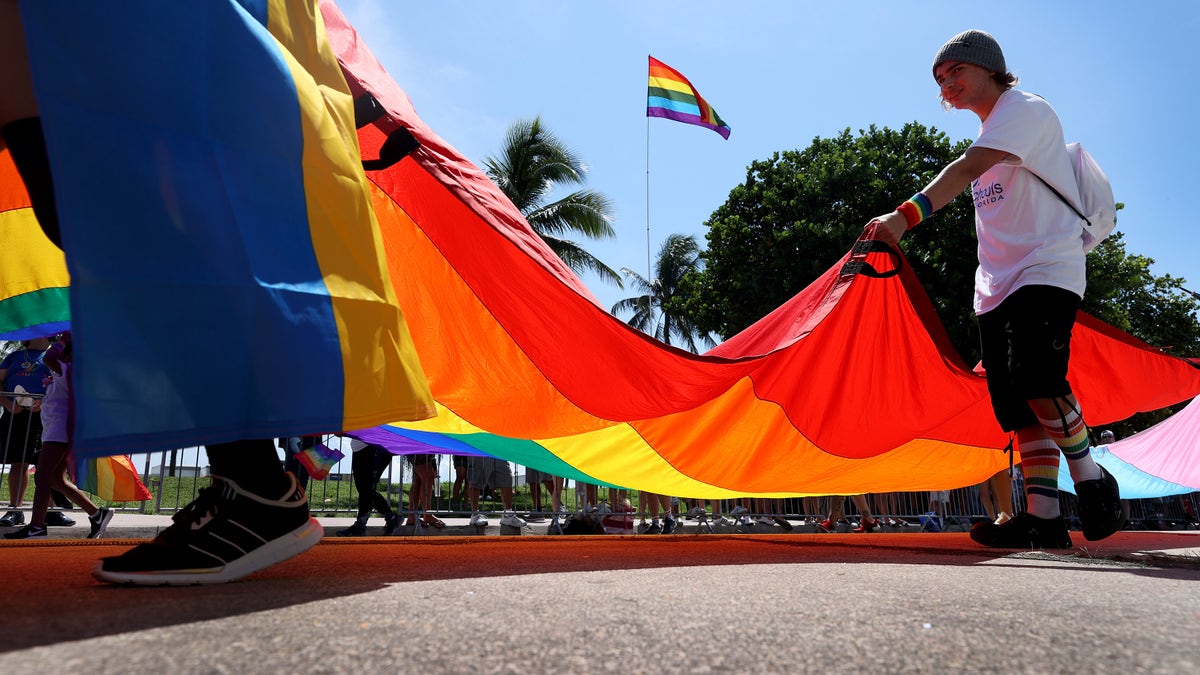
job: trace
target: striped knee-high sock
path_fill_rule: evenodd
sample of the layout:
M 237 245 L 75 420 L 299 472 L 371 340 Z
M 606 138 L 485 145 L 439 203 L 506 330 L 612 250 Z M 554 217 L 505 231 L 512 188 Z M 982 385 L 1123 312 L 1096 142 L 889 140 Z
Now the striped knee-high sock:
M 1019 444 L 1019 449 L 1027 499 L 1027 510 L 1030 514 L 1043 518 L 1053 518 L 1061 515 L 1059 503 L 1058 478 L 1060 463 L 1060 448 L 1052 439 L 1040 438 Z
M 1098 466 L 1091 457 L 1090 444 L 1087 427 L 1079 411 L 1073 408 L 1068 408 L 1061 413 L 1059 418 L 1050 420 L 1039 418 L 1039 422 L 1049 436 L 1061 450 L 1067 461 L 1073 480 L 1077 483 L 1087 480 L 1099 479 L 1102 475 Z M 1065 407 L 1060 401 L 1059 406 Z

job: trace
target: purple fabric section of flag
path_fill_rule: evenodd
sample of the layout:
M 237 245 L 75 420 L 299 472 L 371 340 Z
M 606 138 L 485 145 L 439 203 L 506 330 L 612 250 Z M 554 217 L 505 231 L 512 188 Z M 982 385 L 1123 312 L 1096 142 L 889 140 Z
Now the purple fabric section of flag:
M 729 138 L 731 131 L 729 127 L 725 126 L 720 126 L 705 122 L 697 115 L 682 113 L 659 107 L 647 107 L 647 117 L 658 117 L 680 122 L 704 127 L 715 131 L 725 139 Z

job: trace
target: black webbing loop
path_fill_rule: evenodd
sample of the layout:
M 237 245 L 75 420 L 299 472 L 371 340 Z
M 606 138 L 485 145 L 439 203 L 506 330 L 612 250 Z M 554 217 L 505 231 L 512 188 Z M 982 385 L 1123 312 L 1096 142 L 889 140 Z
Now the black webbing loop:
M 379 159 L 361 161 L 365 171 L 376 171 L 385 169 L 399 162 L 419 147 L 419 143 L 408 130 L 402 127 L 397 127 L 388 137 L 380 149 Z
M 873 278 L 887 278 L 899 274 L 903 264 L 903 258 L 895 247 L 881 240 L 876 239 L 858 240 L 852 248 L 852 259 L 846 262 L 840 272 L 842 276 L 860 274 Z M 887 253 L 892 259 L 893 269 L 881 272 L 876 269 L 865 261 L 865 256 L 869 253 Z
M 408 130 L 402 127 L 398 127 L 388 135 L 380 150 L 379 159 L 363 159 L 362 164 L 365 171 L 383 170 L 397 163 L 419 147 L 419 143 Z M 386 111 L 372 94 L 365 93 L 354 100 L 355 123 L 357 128 L 361 128 L 377 121 L 386 115 Z
M 354 111 L 356 128 L 361 128 L 376 121 L 385 114 L 385 110 L 375 97 L 369 93 L 365 93 L 354 101 Z

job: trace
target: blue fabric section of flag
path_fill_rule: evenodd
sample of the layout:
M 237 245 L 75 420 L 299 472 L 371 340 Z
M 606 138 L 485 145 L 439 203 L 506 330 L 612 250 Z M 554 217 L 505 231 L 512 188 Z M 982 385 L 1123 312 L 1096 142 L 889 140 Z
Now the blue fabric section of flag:
M 661 97 L 650 96 L 648 99 L 648 107 L 664 109 L 695 116 L 700 121 L 700 109 L 698 105 L 685 103 Z
M 72 281 L 73 329 L 76 337 L 77 451 L 86 456 L 287 434 L 301 429 L 341 429 L 344 383 L 340 340 L 309 232 L 301 164 L 301 132 L 296 91 L 285 62 L 265 27 L 265 4 L 246 1 L 254 16 L 234 1 L 205 2 L 67 3 L 21 2 L 38 96 L 56 180 L 57 199 Z
M 1093 450 L 1093 459 L 1106 469 L 1117 480 L 1121 499 L 1146 499 L 1188 494 L 1197 490 L 1195 486 L 1186 486 L 1165 480 L 1141 470 L 1110 453 L 1103 445 Z M 1059 490 L 1075 495 L 1074 484 L 1067 467 L 1066 458 L 1060 455 L 1062 469 L 1059 474 Z
M 74 460 L 75 468 L 74 484 L 81 490 L 95 494 L 97 491 L 97 482 L 95 472 L 96 459 L 78 458 Z
M 13 341 L 17 341 L 49 336 L 55 335 L 70 329 L 70 321 L 62 321 L 60 322 L 53 322 L 35 325 L 13 330 L 5 333 L 0 333 L 0 340 Z

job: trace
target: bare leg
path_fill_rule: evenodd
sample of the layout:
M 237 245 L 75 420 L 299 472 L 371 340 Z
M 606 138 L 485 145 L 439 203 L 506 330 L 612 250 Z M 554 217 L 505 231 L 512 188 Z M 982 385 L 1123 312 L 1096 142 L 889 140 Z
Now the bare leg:
M 64 443 L 45 442 L 39 460 L 35 483 L 35 491 L 31 519 L 31 523 L 39 527 L 44 527 L 46 515 L 51 499 L 51 490 L 56 490 L 67 496 L 73 503 L 81 508 L 90 516 L 98 510 L 97 506 L 66 477 L 69 449 Z

